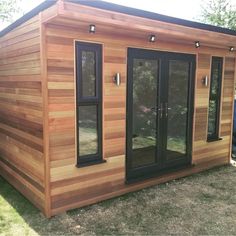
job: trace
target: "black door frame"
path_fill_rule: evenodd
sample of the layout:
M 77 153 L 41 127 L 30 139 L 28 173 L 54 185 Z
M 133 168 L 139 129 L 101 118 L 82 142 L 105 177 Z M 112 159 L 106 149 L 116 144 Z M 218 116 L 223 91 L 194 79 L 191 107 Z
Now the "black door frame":
M 195 81 L 196 59 L 196 55 L 192 54 L 177 53 L 167 52 L 145 49 L 132 48 L 128 48 L 127 75 L 127 96 L 126 119 L 126 182 L 128 183 L 143 179 L 149 178 L 155 176 L 162 174 L 165 172 L 173 171 L 174 169 L 183 168 L 186 166 L 191 165 L 192 159 L 192 136 L 193 124 L 194 102 L 194 89 Z M 162 156 L 161 162 L 156 164 L 132 169 L 132 143 L 133 111 L 132 113 L 133 107 L 133 60 L 134 58 L 141 59 L 153 59 L 159 61 L 159 69 L 158 73 L 159 77 L 159 87 L 158 88 L 159 96 L 157 96 L 157 103 L 159 108 L 161 103 L 166 102 L 168 98 L 168 94 L 161 91 L 161 87 L 166 92 L 168 88 L 168 83 L 167 79 L 160 79 L 161 78 L 168 78 L 167 74 L 169 70 L 168 65 L 170 60 L 179 60 L 186 61 L 190 63 L 189 74 L 190 76 L 188 89 L 188 109 L 187 136 L 187 148 L 186 152 L 187 154 L 185 159 L 176 160 L 167 164 L 163 164 L 164 159 L 163 156 L 164 146 L 166 145 L 166 141 L 158 137 L 156 138 L 164 142 L 158 142 L 157 150 L 158 152 L 157 154 Z M 157 113 L 157 133 L 159 136 L 166 135 L 164 132 L 163 125 L 160 128 L 160 120 L 159 113 Z M 167 120 L 163 121 L 167 123 Z

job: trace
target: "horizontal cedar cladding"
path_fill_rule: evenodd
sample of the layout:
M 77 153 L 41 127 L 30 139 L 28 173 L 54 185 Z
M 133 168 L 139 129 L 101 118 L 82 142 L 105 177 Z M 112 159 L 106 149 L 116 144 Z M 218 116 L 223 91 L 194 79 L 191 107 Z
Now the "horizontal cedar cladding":
M 42 98 L 41 70 L 40 63 L 40 24 L 38 16 L 35 16 L 12 30 L 0 38 L 0 169 L 1 175 L 5 178 L 15 187 L 39 208 L 44 212 L 44 189 L 45 185 L 44 180 L 43 136 L 43 121 Z

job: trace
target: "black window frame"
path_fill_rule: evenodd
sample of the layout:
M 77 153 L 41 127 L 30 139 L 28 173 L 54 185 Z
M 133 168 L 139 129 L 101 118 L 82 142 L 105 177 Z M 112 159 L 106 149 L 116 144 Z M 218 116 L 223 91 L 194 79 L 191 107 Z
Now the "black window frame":
M 214 141 L 221 140 L 219 132 L 220 125 L 221 105 L 222 86 L 223 76 L 223 64 L 224 60 L 223 57 L 219 57 L 213 56 L 211 62 L 211 74 L 210 83 L 209 96 L 208 115 L 207 137 L 207 141 L 210 142 Z M 213 101 L 216 103 L 215 122 L 215 133 L 209 134 L 209 120 L 210 114 L 209 116 L 210 108 L 210 102 Z M 213 66 L 215 62 L 218 63 L 218 76 L 217 74 L 218 89 L 215 96 L 212 92 L 212 85 L 213 85 L 212 81 L 214 77 L 214 71 Z
M 77 144 L 76 142 L 77 148 L 77 162 L 76 167 L 82 167 L 101 163 L 105 162 L 102 156 L 102 63 L 103 59 L 102 54 L 102 44 L 91 43 L 85 42 L 75 41 L 76 65 L 76 126 Z M 98 149 L 96 154 L 92 154 L 80 156 L 79 151 L 79 106 L 97 106 L 97 133 L 98 139 L 97 141 Z M 82 85 L 83 81 L 82 74 L 82 51 L 93 51 L 95 54 L 95 73 L 96 79 L 95 92 L 95 96 L 83 96 Z

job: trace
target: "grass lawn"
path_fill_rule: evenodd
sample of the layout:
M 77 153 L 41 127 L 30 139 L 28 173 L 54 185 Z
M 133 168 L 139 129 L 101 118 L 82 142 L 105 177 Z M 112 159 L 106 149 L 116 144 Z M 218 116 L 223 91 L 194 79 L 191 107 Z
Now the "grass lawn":
M 80 209 L 74 210 L 68 212 L 52 218 L 48 220 L 19 193 L 0 177 L 0 235 L 74 235 L 79 234 L 88 235 L 111 234 L 115 235 L 122 234 L 150 235 L 151 234 L 177 234 L 181 235 L 188 234 L 201 235 L 205 234 L 216 235 L 236 235 L 236 166 L 225 166 L 208 171 L 178 180 L 156 186 L 133 193 L 129 194 L 94 205 Z

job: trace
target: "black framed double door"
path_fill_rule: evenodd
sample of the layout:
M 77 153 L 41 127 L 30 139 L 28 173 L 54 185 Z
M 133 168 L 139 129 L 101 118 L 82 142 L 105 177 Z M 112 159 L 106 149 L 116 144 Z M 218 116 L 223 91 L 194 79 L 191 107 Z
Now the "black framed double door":
M 191 163 L 192 130 L 193 108 L 193 91 L 195 68 L 195 56 L 188 54 L 181 54 L 148 50 L 128 48 L 128 75 L 127 96 L 127 123 L 126 164 L 126 179 L 128 182 L 140 178 L 147 178 L 175 168 L 182 167 Z

